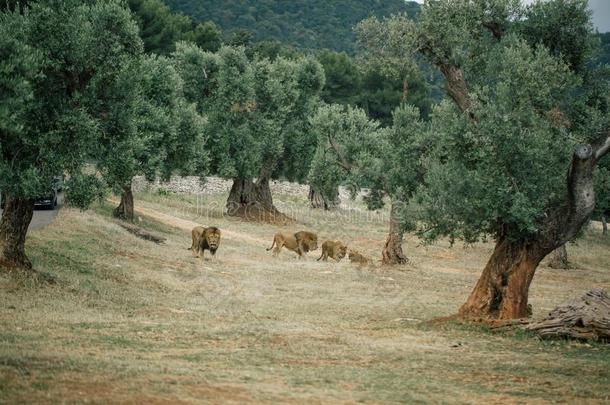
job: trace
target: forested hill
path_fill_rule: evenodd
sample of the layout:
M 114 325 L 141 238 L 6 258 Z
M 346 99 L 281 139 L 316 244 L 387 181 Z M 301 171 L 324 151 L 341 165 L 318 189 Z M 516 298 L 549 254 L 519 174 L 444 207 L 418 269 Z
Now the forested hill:
M 363 19 L 373 15 L 380 17 L 403 12 L 414 17 L 421 7 L 415 2 L 400 0 L 226 0 L 222 1 L 212 0 L 164 0 L 173 11 L 178 11 L 191 16 L 200 21 L 213 21 L 226 33 L 244 29 L 252 33 L 254 42 L 269 40 L 275 40 L 301 48 L 319 49 L 324 48 L 351 53 L 354 49 L 354 42 L 353 26 Z

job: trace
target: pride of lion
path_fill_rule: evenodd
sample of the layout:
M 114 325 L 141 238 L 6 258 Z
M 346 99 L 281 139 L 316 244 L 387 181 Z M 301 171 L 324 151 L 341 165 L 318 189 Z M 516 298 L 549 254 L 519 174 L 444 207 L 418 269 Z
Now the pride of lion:
M 269 251 L 273 249 L 272 255 L 276 258 L 284 247 L 296 253 L 300 259 L 307 253 L 318 249 L 318 237 L 316 233 L 305 231 L 300 231 L 295 233 L 279 232 L 275 234 L 271 246 L 265 250 Z M 192 244 L 190 249 L 193 256 L 203 259 L 205 250 L 209 250 L 213 257 L 214 256 L 220 244 L 221 232 L 219 228 L 214 226 L 210 227 L 197 226 L 192 229 Z M 348 255 L 350 262 L 361 264 L 373 264 L 373 260 L 352 249 L 348 249 L 347 245 L 340 241 L 327 240 L 322 245 L 322 251 L 321 255 L 317 260 L 327 261 L 329 257 L 338 262 Z

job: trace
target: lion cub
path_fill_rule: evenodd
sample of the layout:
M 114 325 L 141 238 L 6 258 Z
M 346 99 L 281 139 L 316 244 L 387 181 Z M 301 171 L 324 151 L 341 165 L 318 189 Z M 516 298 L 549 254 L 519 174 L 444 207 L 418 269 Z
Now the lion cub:
M 317 260 L 327 261 L 329 256 L 337 262 L 344 258 L 347 252 L 347 246 L 340 241 L 334 241 L 326 240 L 322 245 L 322 252 L 321 256 Z
M 373 260 L 365 256 L 354 250 L 350 250 L 348 256 L 350 260 L 351 263 L 366 264 L 373 264 Z
M 297 253 L 300 259 L 303 254 L 317 249 L 317 236 L 315 233 L 304 231 L 300 231 L 293 234 L 279 232 L 275 234 L 272 244 L 269 248 L 265 249 L 268 251 L 274 248 L 273 253 L 274 257 L 278 255 L 283 247 L 284 247 Z
M 191 248 L 193 257 L 200 257 L 203 261 L 204 255 L 204 251 L 207 249 L 214 256 L 219 246 L 221 235 L 221 231 L 216 227 L 211 227 L 205 228 L 201 226 L 198 226 L 192 229 L 192 244 Z

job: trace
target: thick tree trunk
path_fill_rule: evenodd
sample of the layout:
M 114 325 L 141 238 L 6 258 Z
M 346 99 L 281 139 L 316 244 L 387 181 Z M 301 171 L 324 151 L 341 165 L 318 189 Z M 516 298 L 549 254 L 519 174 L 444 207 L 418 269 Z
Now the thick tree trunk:
M 274 206 L 269 183 L 269 177 L 261 177 L 255 182 L 248 179 L 241 179 L 237 178 L 233 180 L 233 184 L 226 205 L 228 215 L 235 216 L 240 216 L 249 219 L 264 219 L 271 215 L 280 214 L 278 210 Z
M 335 195 L 333 201 L 326 198 L 319 192 L 310 186 L 308 196 L 309 201 L 312 208 L 328 210 L 337 207 L 340 201 L 339 198 L 339 194 L 338 190 L 339 189 L 335 190 Z
M 602 233 L 605 237 L 607 234 L 608 230 L 607 223 L 607 219 L 605 214 L 604 213 L 601 217 L 602 225 Z
M 134 203 L 131 182 L 123 187 L 123 192 L 121 196 L 121 201 L 118 207 L 114 211 L 114 216 L 121 219 L 126 221 L 133 222 L 134 218 Z
M 31 269 L 33 266 L 25 254 L 25 242 L 27 231 L 33 215 L 34 205 L 32 200 L 17 198 L 13 198 L 9 195 L 6 195 L 5 205 L 0 222 L 0 267 L 9 268 Z
M 565 244 L 564 244 L 552 251 L 550 255 L 549 267 L 557 269 L 570 269 L 570 263 L 569 265 L 567 250 Z
M 460 309 L 460 315 L 505 319 L 526 317 L 528 313 L 527 304 L 529 286 L 539 262 L 549 253 L 575 237 L 585 223 L 589 220 L 594 208 L 593 170 L 600 159 L 610 152 L 610 130 L 605 128 L 599 139 L 593 144 L 579 146 L 575 149 L 567 178 L 566 196 L 564 204 L 548 214 L 540 227 L 541 231 L 537 237 L 528 243 L 514 244 L 502 238 L 497 244 L 495 250 L 478 282 L 467 301 Z M 462 112 L 467 114 L 474 123 L 478 122 L 472 110 L 474 104 L 468 92 L 468 87 L 463 71 L 456 65 L 446 60 L 435 63 L 446 79 L 445 85 L 448 94 Z M 422 52 L 429 56 L 436 56 L 436 48 L 423 40 Z M 502 34 L 501 27 L 489 27 L 497 40 Z
M 536 269 L 538 265 L 545 255 L 544 250 L 536 244 L 510 242 L 504 238 L 497 243 L 495 249 L 474 289 L 467 300 L 459 310 L 459 315 L 469 318 L 478 317 L 498 319 L 505 319 L 526 318 L 530 313 L 528 306 L 528 291 Z
M 393 264 L 404 264 L 408 262 L 407 257 L 403 254 L 402 247 L 403 235 L 404 233 L 398 217 L 397 208 L 394 202 L 392 204 L 390 214 L 390 224 L 389 231 L 382 253 L 382 263 L 390 265 Z
M 496 319 L 510 319 L 527 317 L 529 311 L 527 305 L 529 286 L 539 263 L 548 254 L 574 238 L 589 219 L 594 209 L 595 197 L 593 185 L 593 171 L 598 160 L 610 151 L 610 134 L 607 133 L 602 141 L 597 146 L 585 145 L 576 148 L 568 174 L 565 204 L 549 214 L 541 225 L 541 231 L 536 238 L 526 243 L 510 242 L 504 238 L 500 239 L 477 284 L 466 302 L 459 310 L 459 314 L 465 317 L 480 317 Z

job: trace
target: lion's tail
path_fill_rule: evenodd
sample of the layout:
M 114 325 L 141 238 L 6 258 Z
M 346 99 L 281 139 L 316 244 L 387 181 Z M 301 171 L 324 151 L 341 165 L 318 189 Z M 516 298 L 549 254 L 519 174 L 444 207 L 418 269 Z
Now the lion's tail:
M 270 247 L 266 249 L 266 251 L 270 251 L 275 245 L 276 244 L 276 240 L 274 236 L 274 238 L 272 244 Z
M 322 250 L 322 254 L 321 255 L 317 260 L 318 261 L 322 259 L 320 258 L 322 258 L 324 254 L 324 250 Z

